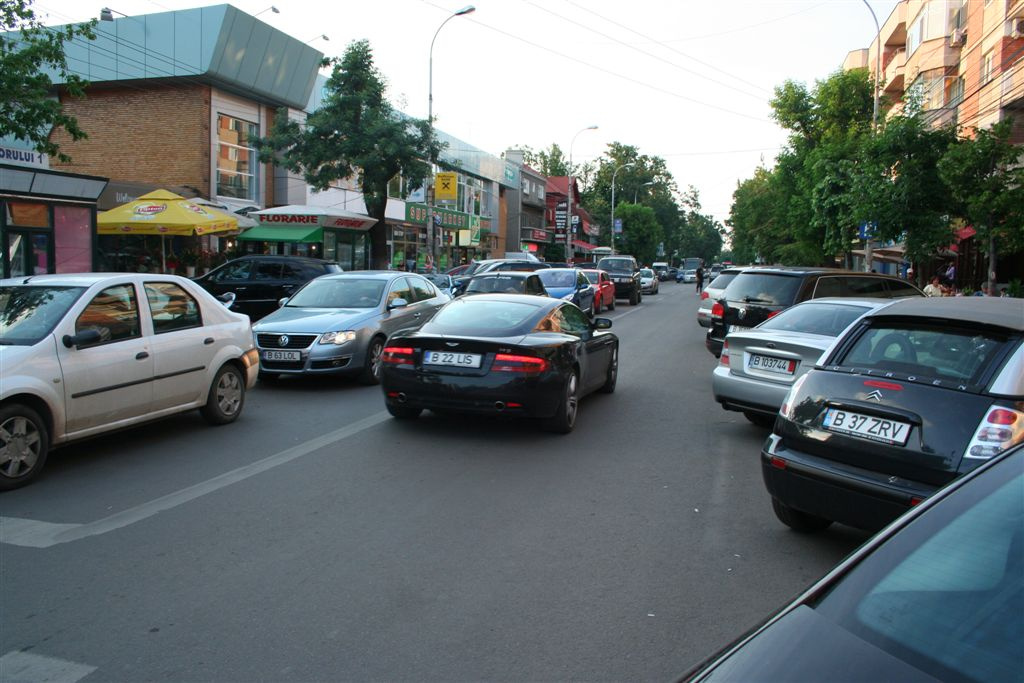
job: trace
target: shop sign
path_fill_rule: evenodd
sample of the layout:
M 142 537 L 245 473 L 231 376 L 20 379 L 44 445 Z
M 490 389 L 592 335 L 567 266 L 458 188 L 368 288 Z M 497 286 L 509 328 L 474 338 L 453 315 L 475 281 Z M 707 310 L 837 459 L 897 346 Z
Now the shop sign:
M 560 234 L 565 234 L 568 209 L 568 201 L 561 201 L 556 204 L 555 213 L 555 224 Z
M 435 201 L 450 200 L 454 201 L 457 200 L 457 173 L 453 172 L 439 172 L 435 174 Z
M 465 229 L 469 228 L 472 216 L 466 213 L 438 207 L 434 207 L 433 211 L 441 226 L 452 229 Z M 427 224 L 431 207 L 421 204 L 406 202 L 406 221 L 416 223 Z
M 49 169 L 49 163 L 48 156 L 29 149 L 22 149 L 5 146 L 0 146 L 0 163 L 5 163 L 20 166 Z

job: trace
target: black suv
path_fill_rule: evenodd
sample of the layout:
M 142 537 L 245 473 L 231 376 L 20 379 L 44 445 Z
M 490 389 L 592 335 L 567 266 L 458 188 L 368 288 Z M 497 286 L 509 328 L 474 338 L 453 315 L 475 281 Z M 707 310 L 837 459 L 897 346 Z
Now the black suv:
M 548 263 L 525 259 L 488 259 L 475 262 L 459 276 L 453 278 L 455 295 L 462 294 L 465 290 L 466 286 L 472 277 L 486 273 L 495 272 L 531 272 L 552 267 Z
M 725 336 L 731 331 L 739 331 L 751 328 L 788 307 L 809 299 L 828 297 L 853 297 L 898 298 L 913 296 L 923 296 L 923 292 L 911 283 L 896 277 L 881 274 L 825 268 L 785 267 L 758 267 L 744 270 L 731 281 L 711 310 L 711 325 L 706 337 L 706 346 L 713 355 L 720 356 Z
M 628 298 L 630 305 L 636 305 L 642 301 L 640 269 L 635 258 L 628 255 L 615 255 L 602 258 L 597 264 L 597 268 L 608 272 L 615 288 L 615 299 Z
M 289 256 L 250 255 L 231 260 L 208 273 L 193 280 L 199 285 L 216 296 L 231 292 L 237 296 L 231 310 L 249 315 L 250 319 L 254 322 L 278 309 L 278 300 L 288 297 L 302 285 L 320 275 L 343 272 L 341 266 L 334 262 L 309 257 Z

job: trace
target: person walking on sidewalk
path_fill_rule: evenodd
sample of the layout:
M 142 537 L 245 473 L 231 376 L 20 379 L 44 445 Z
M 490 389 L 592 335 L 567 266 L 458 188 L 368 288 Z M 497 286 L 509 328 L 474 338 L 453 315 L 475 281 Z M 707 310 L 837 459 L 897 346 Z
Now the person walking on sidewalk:
M 699 296 L 703 289 L 704 277 L 703 268 L 699 266 L 696 270 L 696 292 Z

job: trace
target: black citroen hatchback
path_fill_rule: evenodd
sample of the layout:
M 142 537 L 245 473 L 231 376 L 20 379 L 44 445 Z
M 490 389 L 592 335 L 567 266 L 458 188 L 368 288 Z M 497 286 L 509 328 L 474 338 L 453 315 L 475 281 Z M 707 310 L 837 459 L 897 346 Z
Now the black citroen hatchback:
M 777 518 L 799 531 L 819 530 L 834 521 L 874 531 L 948 482 L 1024 439 L 1024 300 L 1006 298 L 913 298 L 899 301 L 861 319 L 831 349 L 816 367 L 793 384 L 761 454 L 762 472 Z

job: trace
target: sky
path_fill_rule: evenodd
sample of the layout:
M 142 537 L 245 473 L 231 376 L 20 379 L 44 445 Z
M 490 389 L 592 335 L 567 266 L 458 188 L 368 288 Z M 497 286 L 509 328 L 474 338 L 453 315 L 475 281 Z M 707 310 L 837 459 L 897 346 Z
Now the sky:
M 230 3 L 331 56 L 340 56 L 352 40 L 368 39 L 394 105 L 411 116 L 427 118 L 431 46 L 433 37 L 433 108 L 437 128 L 497 156 L 510 147 L 548 148 L 554 142 L 576 162 L 596 160 L 613 141 L 637 147 L 641 154 L 664 158 L 680 189 L 695 186 L 704 212 L 725 224 L 737 183 L 752 176 L 759 164 L 771 165 L 787 136 L 769 116 L 773 89 L 789 79 L 812 86 L 840 68 L 849 51 L 869 46 L 877 31 L 868 4 L 883 25 L 897 0 L 663 0 L 472 0 L 475 12 L 445 21 L 468 0 L 236 0 Z M 34 0 L 33 7 L 48 25 L 97 17 L 104 0 L 92 4 L 78 0 Z M 107 0 L 115 12 L 136 15 L 222 3 L 203 0 Z

